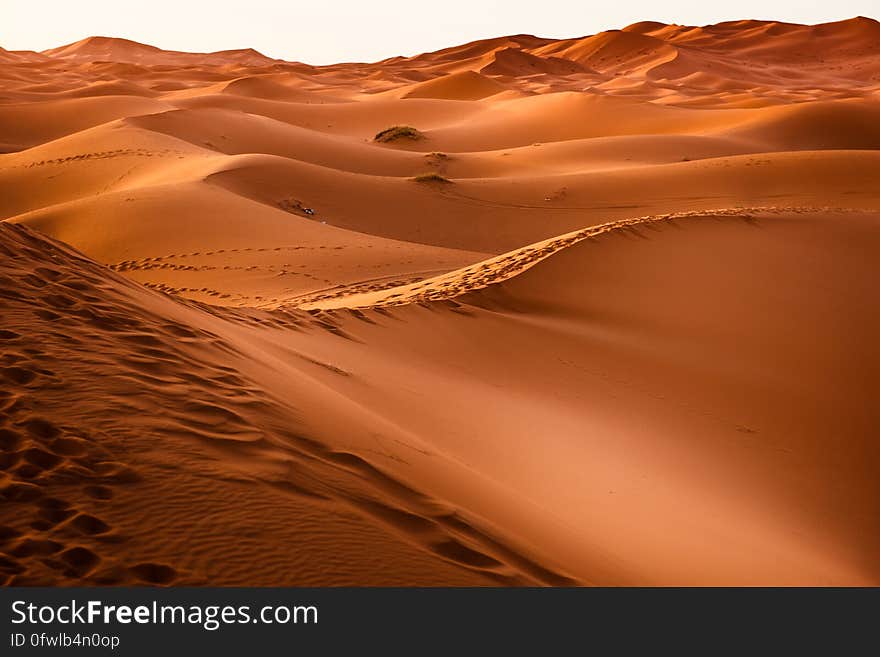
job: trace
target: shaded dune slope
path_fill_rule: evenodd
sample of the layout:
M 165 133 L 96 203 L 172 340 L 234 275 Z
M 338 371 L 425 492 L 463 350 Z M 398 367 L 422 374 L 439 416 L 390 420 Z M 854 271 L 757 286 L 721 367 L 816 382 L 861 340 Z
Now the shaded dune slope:
M 463 390 L 441 388 L 460 414 L 476 413 L 471 399 L 491 381 L 503 396 L 492 402 L 493 416 L 483 421 L 444 418 L 423 403 L 407 415 L 424 430 L 439 423 L 453 437 L 466 426 L 488 436 L 498 424 L 517 455 L 500 458 L 482 446 L 458 443 L 463 457 L 542 502 L 592 546 L 570 557 L 600 582 L 632 581 L 701 584 L 875 580 L 876 522 L 876 451 L 871 428 L 876 421 L 868 380 L 880 365 L 869 345 L 880 321 L 872 290 L 878 241 L 877 214 L 757 210 L 660 218 L 620 225 L 584 237 L 570 236 L 525 254 L 525 268 L 507 256 L 469 271 L 492 281 L 468 280 L 468 271 L 453 275 L 461 286 L 454 300 L 424 302 L 432 294 L 403 288 L 376 302 L 406 304 L 389 310 L 415 326 L 399 350 L 418 372 L 429 362 L 455 362 L 467 373 L 456 380 Z M 432 345 L 414 346 L 421 329 L 439 337 Z M 553 467 L 553 478 L 542 477 L 543 467 Z M 597 557 L 615 554 L 614 566 Z

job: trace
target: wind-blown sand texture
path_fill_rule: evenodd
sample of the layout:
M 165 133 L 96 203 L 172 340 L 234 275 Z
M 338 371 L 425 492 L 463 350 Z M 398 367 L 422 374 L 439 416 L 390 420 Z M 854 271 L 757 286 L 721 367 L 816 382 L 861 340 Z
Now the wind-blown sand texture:
M 41 53 L 0 51 L 0 500 L 0 580 L 6 584 L 423 585 L 880 585 L 880 411 L 876 400 L 880 365 L 880 23 L 859 18 L 815 27 L 748 20 L 698 28 L 648 23 L 565 41 L 515 35 L 377 63 L 316 67 L 270 59 L 253 50 L 199 54 L 171 52 L 124 40 L 95 37 Z

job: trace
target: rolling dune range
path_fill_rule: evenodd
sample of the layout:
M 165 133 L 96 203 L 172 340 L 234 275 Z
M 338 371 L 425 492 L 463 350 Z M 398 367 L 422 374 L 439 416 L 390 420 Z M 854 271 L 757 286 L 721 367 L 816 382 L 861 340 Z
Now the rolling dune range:
M 699 27 L 645 23 L 566 41 L 516 35 L 380 62 L 314 66 L 271 59 L 252 49 L 201 54 L 166 51 L 122 39 L 95 37 L 40 53 L 0 50 L 0 466 L 0 580 L 6 584 L 427 585 L 880 585 L 880 413 L 877 406 L 880 242 L 880 23 L 857 18 L 815 27 L 749 20 Z

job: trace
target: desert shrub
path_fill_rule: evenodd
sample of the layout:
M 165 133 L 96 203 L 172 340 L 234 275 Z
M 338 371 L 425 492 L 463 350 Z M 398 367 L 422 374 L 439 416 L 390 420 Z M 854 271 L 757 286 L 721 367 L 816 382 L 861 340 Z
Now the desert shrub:
M 413 181 L 421 183 L 451 183 L 451 181 L 443 176 L 435 172 L 431 172 L 427 173 L 420 174 L 414 177 Z
M 388 143 L 400 139 L 406 139 L 417 140 L 421 139 L 425 136 L 416 129 L 410 126 L 399 125 L 390 127 L 381 131 L 374 136 L 374 141 L 382 143 Z

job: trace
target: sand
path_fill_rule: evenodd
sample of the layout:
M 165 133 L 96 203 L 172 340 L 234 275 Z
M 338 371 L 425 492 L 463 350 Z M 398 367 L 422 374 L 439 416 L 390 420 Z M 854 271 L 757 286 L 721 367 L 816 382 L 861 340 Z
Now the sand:
M 860 18 L 815 27 L 751 20 L 696 27 L 646 22 L 574 40 L 515 35 L 382 62 L 317 67 L 272 59 L 252 49 L 204 54 L 166 51 L 122 39 L 94 37 L 40 53 L 0 50 L 0 466 L 0 581 L 6 584 L 307 585 L 844 585 L 880 585 L 880 447 L 876 442 L 880 315 L 875 286 L 880 264 L 880 23 Z M 376 134 L 396 125 L 415 129 L 379 142 Z

